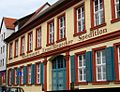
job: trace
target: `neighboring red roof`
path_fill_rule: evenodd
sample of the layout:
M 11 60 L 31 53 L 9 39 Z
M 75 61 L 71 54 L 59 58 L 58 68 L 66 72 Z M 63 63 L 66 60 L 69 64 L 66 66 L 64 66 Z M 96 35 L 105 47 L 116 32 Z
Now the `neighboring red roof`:
M 4 24 L 5 22 L 5 26 L 7 29 L 11 29 L 14 30 L 15 29 L 14 22 L 17 20 L 13 18 L 9 18 L 5 17 L 3 19 Z

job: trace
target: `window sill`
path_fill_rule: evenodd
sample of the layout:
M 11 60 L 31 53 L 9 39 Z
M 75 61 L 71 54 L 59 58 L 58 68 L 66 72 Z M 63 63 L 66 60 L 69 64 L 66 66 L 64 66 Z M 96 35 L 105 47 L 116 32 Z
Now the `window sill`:
M 34 50 L 29 50 L 31 51 L 27 51 L 27 53 L 30 53 Z
M 36 82 L 35 86 L 40 86 L 42 84 L 37 84 Z
M 88 85 L 88 83 L 86 82 L 75 82 L 76 87 L 78 85 Z
M 32 84 L 25 84 L 28 86 L 32 86 Z
M 109 84 L 109 82 L 105 81 L 95 81 L 97 82 L 92 82 L 93 85 L 100 85 Z
M 66 40 L 66 36 L 65 38 L 60 39 L 56 41 L 58 43 Z
M 12 60 L 12 56 L 11 58 L 8 59 L 11 60 Z
M 90 28 L 90 31 L 95 30 L 99 28 L 103 27 L 107 25 L 106 23 L 103 23 L 101 24 Z
M 13 57 L 15 58 L 19 57 L 17 56 L 19 55 L 15 56 Z
M 25 53 L 21 53 L 20 56 L 26 55 L 25 54 Z
M 113 83 L 117 84 L 120 84 L 120 80 L 117 80 Z
M 20 84 L 20 86 L 24 86 L 24 84 Z
M 114 23 L 120 21 L 120 18 L 115 18 L 111 20 L 111 23 Z
M 82 30 L 84 31 L 78 33 L 74 33 L 73 37 L 74 36 L 75 37 L 86 33 L 86 30 Z
M 47 43 L 46 46 L 54 45 L 54 43 Z
M 43 47 L 36 47 L 35 50 L 38 50 L 42 48 Z

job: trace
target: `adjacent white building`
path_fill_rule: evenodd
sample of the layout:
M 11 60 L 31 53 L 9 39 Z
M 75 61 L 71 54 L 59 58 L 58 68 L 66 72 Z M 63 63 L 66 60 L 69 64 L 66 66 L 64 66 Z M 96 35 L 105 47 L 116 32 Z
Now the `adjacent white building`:
M 7 45 L 4 41 L 4 39 L 5 39 L 11 35 L 14 31 L 15 30 L 14 23 L 16 20 L 16 19 L 11 18 L 3 17 L 0 28 L 0 84 L 3 85 L 5 84 L 5 79 L 6 65 L 6 60 L 7 56 L 6 58 L 7 54 L 6 56 L 7 52 L 6 50 L 8 49 L 6 49 L 7 47 Z

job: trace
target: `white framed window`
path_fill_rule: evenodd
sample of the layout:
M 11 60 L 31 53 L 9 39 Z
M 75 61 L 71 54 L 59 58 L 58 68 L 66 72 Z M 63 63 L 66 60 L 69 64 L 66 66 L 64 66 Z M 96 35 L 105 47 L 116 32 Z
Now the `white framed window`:
M 37 48 L 40 48 L 41 46 L 41 37 L 42 39 L 41 35 L 42 37 L 41 32 L 41 28 L 40 28 L 38 29 L 37 30 Z
M 31 66 L 28 66 L 28 84 L 31 84 Z
M 37 71 L 36 69 L 37 73 L 37 84 L 40 84 L 41 82 L 41 63 L 40 63 L 38 64 L 37 65 Z
M 11 74 L 12 74 L 11 70 L 9 70 L 9 78 L 8 82 L 9 80 L 9 85 L 11 85 L 11 78 L 12 78 Z
M 103 4 L 103 0 L 94 0 L 94 26 L 96 26 L 102 24 L 104 21 L 104 13 Z
M 114 0 L 115 4 L 115 12 L 116 18 L 120 18 L 120 0 Z
M 81 82 L 86 82 L 86 61 L 85 54 L 82 54 L 78 56 L 78 81 Z
M 49 25 L 49 43 L 54 43 L 54 23 L 52 21 Z
M 59 18 L 59 39 L 65 38 L 65 16 L 63 16 Z
M 22 48 L 21 53 L 21 54 L 25 53 L 25 37 L 22 37 L 21 40 L 21 50 Z
M 15 86 L 17 83 L 17 69 L 15 69 L 14 72 L 14 78 L 15 76 L 14 81 Z
M 24 76 L 23 68 L 21 68 L 21 84 L 23 84 L 23 80 Z
M 32 51 L 33 49 L 33 37 L 32 33 L 29 33 L 29 51 Z
M 106 63 L 105 50 L 99 50 L 101 51 L 96 51 L 96 80 L 99 81 L 106 81 Z
M 120 78 L 120 47 L 118 47 L 118 63 L 119 75 L 119 80 Z
M 11 59 L 13 56 L 13 52 L 12 54 L 13 49 L 13 45 L 14 44 L 10 43 L 9 52 L 9 58 Z
M 15 43 L 15 56 L 18 56 L 18 40 L 16 40 Z
M 80 6 L 82 7 L 77 8 L 76 12 L 77 14 L 77 33 L 84 31 L 85 24 L 84 21 L 85 23 L 84 12 L 84 6 Z

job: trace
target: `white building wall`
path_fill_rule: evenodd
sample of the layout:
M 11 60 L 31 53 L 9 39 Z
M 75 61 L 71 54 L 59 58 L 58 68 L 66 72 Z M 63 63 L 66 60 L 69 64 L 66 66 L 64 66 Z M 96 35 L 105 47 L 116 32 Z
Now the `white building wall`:
M 5 39 L 8 37 L 14 32 L 14 30 L 6 29 L 5 24 L 4 24 L 4 21 L 2 25 L 1 33 L 0 33 L 0 71 L 3 71 L 6 70 L 6 58 L 7 58 L 7 55 L 6 54 L 7 54 L 7 51 L 6 51 L 7 49 L 6 49 L 7 48 L 7 44 L 4 42 L 4 39 Z M 2 49 L 1 49 L 2 48 Z M 4 49 L 4 50 L 3 49 Z M 1 51 L 2 50 L 2 51 Z M 4 60 L 4 61 L 3 61 Z

